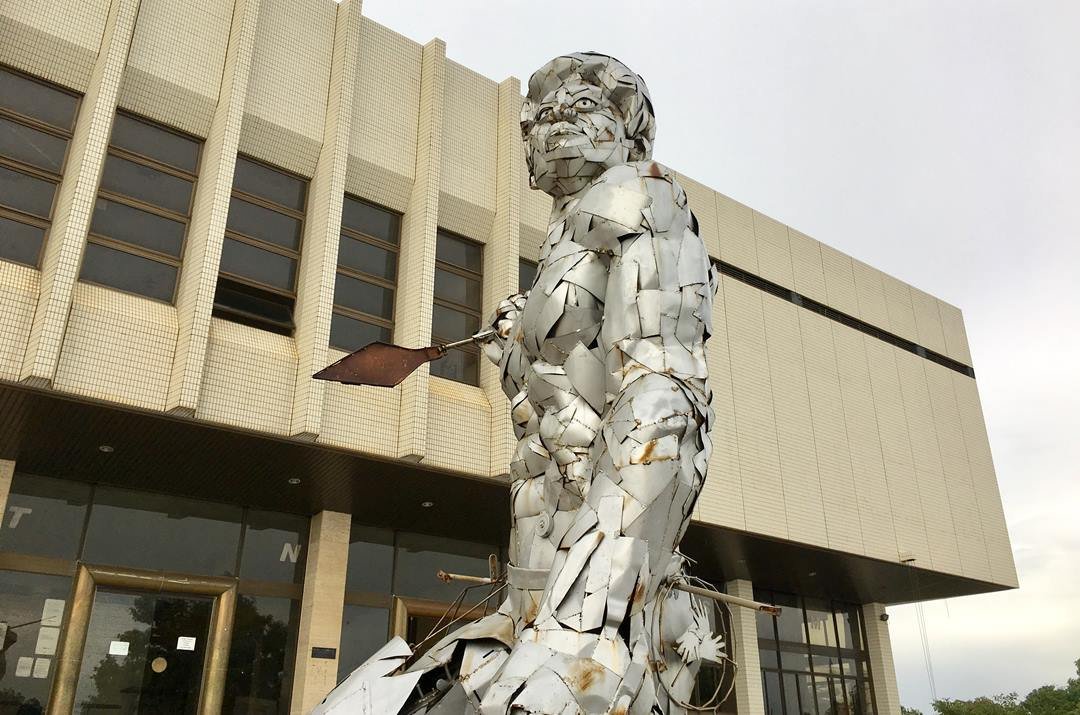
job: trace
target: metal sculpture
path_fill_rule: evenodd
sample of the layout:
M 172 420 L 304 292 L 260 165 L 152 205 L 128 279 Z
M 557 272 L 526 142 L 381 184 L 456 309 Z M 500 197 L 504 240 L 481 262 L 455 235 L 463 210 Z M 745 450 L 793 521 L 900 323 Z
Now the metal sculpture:
M 672 714 L 701 709 L 690 702 L 698 671 L 705 661 L 730 662 L 716 627 L 710 591 L 691 584 L 686 559 L 677 551 L 707 473 L 712 419 L 705 353 L 717 280 L 684 193 L 670 170 L 650 159 L 656 121 L 643 79 L 612 57 L 594 53 L 576 53 L 555 58 L 532 76 L 520 118 L 532 186 L 555 200 L 532 289 L 502 301 L 492 321 L 493 332 L 478 339 L 486 355 L 498 365 L 518 441 L 510 467 L 512 524 L 504 600 L 496 612 L 452 632 L 417 659 L 399 638 L 391 642 L 335 690 L 315 713 L 592 713 Z

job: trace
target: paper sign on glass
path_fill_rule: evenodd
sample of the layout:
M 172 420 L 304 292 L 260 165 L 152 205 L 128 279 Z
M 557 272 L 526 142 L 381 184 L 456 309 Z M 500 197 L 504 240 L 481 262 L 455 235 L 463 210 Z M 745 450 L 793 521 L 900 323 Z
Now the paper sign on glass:
M 196 638 L 192 637 L 180 636 L 177 641 L 177 650 L 194 651 L 196 644 Z
M 15 677 L 30 677 L 34 658 L 24 656 L 17 660 L 15 672 Z
M 51 627 L 60 627 L 62 624 L 62 620 L 65 604 L 64 599 L 53 599 L 49 598 L 44 600 L 41 625 Z
M 39 628 L 34 654 L 39 655 L 50 656 L 55 654 L 58 642 L 59 632 L 59 628 L 47 627 Z
M 108 654 L 116 656 L 127 656 L 129 652 L 129 643 L 125 641 L 114 641 L 116 640 L 110 642 Z
M 50 669 L 51 659 L 47 658 L 37 658 L 34 660 L 32 678 L 42 679 L 47 678 Z

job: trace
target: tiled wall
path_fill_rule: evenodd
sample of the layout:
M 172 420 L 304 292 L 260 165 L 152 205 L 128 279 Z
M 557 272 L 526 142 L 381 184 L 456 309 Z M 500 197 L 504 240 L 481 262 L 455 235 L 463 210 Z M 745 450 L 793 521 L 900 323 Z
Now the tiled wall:
M 108 12 L 108 3 L 101 0 L 60 0 L 44 3 L 33 0 L 6 0 L 0 11 L 0 61 L 70 88 L 85 92 L 90 79 L 91 71 L 99 50 Z
M 971 378 L 724 276 L 715 306 L 715 334 L 708 350 L 716 423 L 710 473 L 696 516 L 703 521 L 891 561 L 910 556 L 922 567 L 998 583 L 1016 583 L 975 383 Z
M 406 211 L 415 171 L 421 72 L 421 46 L 365 18 L 361 27 L 360 60 L 353 110 L 353 119 L 349 145 L 349 163 L 345 190 L 400 212 Z
M 200 0 L 181 4 L 168 0 L 141 0 L 138 19 L 120 93 L 118 104 L 126 109 L 201 137 L 208 134 L 218 96 L 233 10 L 232 0 Z
M 173 307 L 160 302 L 81 282 L 76 283 L 73 302 L 54 383 L 57 389 L 89 397 L 158 410 L 164 410 L 177 334 L 176 312 Z
M 197 419 L 304 439 L 388 458 L 409 456 L 441 468 L 483 476 L 504 472 L 499 399 L 488 372 L 480 389 L 428 377 L 424 371 L 392 390 L 331 385 L 312 391 L 299 356 L 322 355 L 327 330 L 302 325 L 296 340 L 209 317 L 232 172 L 229 146 L 301 174 L 322 187 L 337 186 L 344 156 L 344 191 L 404 213 L 395 341 L 422 345 L 430 337 L 431 276 L 436 224 L 488 245 L 484 312 L 493 310 L 498 286 L 516 284 L 516 254 L 535 261 L 546 232 L 550 198 L 528 188 L 525 168 L 500 170 L 498 148 L 519 140 L 503 86 L 447 59 L 441 41 L 422 46 L 368 20 L 337 22 L 337 14 L 359 11 L 356 2 L 268 0 L 143 0 L 127 37 L 106 30 L 110 5 L 103 0 L 49 4 L 12 0 L 0 7 L 0 61 L 86 92 L 96 62 L 119 90 L 99 95 L 92 118 L 110 116 L 116 104 L 208 139 L 176 308 L 77 282 L 69 293 L 53 288 L 43 300 L 44 273 L 0 262 L 0 379 L 23 376 L 35 311 L 47 307 L 49 326 L 67 326 L 50 379 L 53 388 L 147 409 L 185 409 Z M 918 566 L 1013 585 L 1015 572 L 974 380 L 726 276 L 716 299 L 715 336 L 708 349 L 717 419 L 710 476 L 695 516 L 703 521 L 887 560 L 913 555 Z M 961 311 L 700 184 L 681 176 L 710 255 L 952 358 L 971 364 Z M 301 254 L 301 263 L 322 262 L 305 276 L 332 276 L 334 220 L 308 216 L 321 227 L 320 250 Z M 104 35 L 116 54 L 131 44 L 120 80 L 96 57 Z M 323 301 L 297 320 L 328 320 L 327 291 L 307 285 L 301 300 Z M 60 216 L 66 262 L 81 256 L 71 222 Z M 81 175 L 96 177 L 105 141 L 96 134 Z M 304 426 L 298 429 L 294 401 L 303 401 Z M 49 359 L 37 359 L 35 375 L 49 372 Z M 360 38 L 352 54 L 333 47 Z M 339 69 L 347 57 L 357 57 L 354 72 Z M 114 7 L 131 8 L 131 0 L 113 0 Z
M 39 287 L 39 272 L 23 265 L 0 260 L 0 304 L 5 307 L 0 313 L 0 378 L 8 380 L 17 380 L 21 370 L 32 323 Z

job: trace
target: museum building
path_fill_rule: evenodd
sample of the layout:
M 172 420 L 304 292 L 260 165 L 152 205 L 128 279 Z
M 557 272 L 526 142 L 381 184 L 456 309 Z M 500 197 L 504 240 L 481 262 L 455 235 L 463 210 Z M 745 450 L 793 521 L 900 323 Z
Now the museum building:
M 0 713 L 305 713 L 391 634 L 421 641 L 462 589 L 434 578 L 437 570 L 484 577 L 506 565 L 507 466 L 514 441 L 496 370 L 467 349 L 423 368 L 391 390 L 312 381 L 312 373 L 374 339 L 417 347 L 470 335 L 504 296 L 530 286 L 551 207 L 547 195 L 529 190 L 518 125 L 520 80 L 492 81 L 448 59 L 442 40 L 419 45 L 361 16 L 360 0 L 14 0 L 0 5 Z M 733 692 L 720 711 L 747 714 L 899 714 L 885 605 L 1016 588 L 1017 579 L 960 310 L 680 174 L 721 281 L 708 350 L 716 420 L 711 470 L 683 548 L 697 562 L 695 573 L 728 593 L 782 606 L 779 619 L 732 606 L 728 648 L 739 668 L 725 673 Z

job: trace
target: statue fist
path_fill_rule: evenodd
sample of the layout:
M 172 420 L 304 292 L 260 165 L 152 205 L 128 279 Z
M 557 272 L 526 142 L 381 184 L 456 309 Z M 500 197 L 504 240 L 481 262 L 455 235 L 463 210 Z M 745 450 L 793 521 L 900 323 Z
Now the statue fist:
M 506 340 L 510 338 L 511 332 L 525 304 L 528 292 L 514 294 L 501 301 L 495 313 L 489 321 L 489 326 L 496 331 L 481 343 L 481 347 L 488 359 L 497 365 L 501 360 L 503 349 Z

